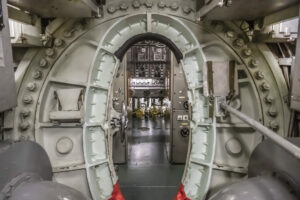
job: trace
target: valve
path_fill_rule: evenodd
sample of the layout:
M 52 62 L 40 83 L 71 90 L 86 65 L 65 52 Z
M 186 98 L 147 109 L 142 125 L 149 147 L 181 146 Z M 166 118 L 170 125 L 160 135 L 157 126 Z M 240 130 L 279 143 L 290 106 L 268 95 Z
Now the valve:
M 180 133 L 182 137 L 186 137 L 189 136 L 190 131 L 189 128 L 184 127 L 184 129 L 183 127 L 180 131 Z

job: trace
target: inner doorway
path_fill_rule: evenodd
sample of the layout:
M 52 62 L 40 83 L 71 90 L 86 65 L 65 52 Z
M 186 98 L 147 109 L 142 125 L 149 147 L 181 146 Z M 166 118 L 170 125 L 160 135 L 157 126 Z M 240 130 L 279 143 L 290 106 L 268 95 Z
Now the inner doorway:
M 178 63 L 172 51 L 165 45 L 159 42 L 150 40 L 146 40 L 134 44 L 128 50 L 124 57 L 114 80 L 113 89 L 113 106 L 116 111 L 122 112 L 122 108 L 125 104 L 127 110 L 129 122 L 124 134 L 120 132 L 116 133 L 113 140 L 113 157 L 121 188 L 123 194 L 126 199 L 151 199 L 155 198 L 159 200 L 173 199 L 178 189 L 184 169 L 188 146 L 190 129 L 189 124 L 189 106 L 186 91 L 186 83 L 181 65 Z

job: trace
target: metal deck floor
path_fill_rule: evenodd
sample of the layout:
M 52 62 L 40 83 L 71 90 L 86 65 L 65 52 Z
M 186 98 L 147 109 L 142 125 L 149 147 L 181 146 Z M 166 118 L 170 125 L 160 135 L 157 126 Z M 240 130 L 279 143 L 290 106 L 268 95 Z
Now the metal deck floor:
M 184 165 L 173 165 L 168 162 L 166 146 L 168 139 L 169 126 L 165 120 L 160 118 L 153 120 L 142 120 L 133 118 L 131 131 L 128 131 L 128 163 L 124 165 L 119 165 L 117 172 L 122 192 L 126 200 L 172 200 L 175 196 L 180 183 L 184 168 Z

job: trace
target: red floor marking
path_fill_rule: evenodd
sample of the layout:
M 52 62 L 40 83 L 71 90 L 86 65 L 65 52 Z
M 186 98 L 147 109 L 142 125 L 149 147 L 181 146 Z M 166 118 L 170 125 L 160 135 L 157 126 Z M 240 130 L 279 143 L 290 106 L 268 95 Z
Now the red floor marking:
M 125 198 L 124 198 L 120 189 L 120 186 L 118 182 L 116 182 L 116 185 L 115 183 L 113 191 L 112 193 L 112 197 L 108 200 L 125 200 Z
M 178 192 L 175 198 L 173 199 L 176 200 L 189 200 L 191 199 L 187 198 L 184 190 L 184 186 L 182 183 L 179 188 Z

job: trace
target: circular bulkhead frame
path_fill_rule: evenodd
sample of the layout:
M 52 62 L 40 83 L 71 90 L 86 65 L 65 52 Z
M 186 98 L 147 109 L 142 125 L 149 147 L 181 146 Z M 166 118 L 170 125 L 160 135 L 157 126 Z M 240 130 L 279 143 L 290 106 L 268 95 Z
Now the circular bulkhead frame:
M 213 113 L 214 103 L 203 95 L 203 71 L 207 61 L 214 61 L 235 60 L 238 64 L 238 82 L 240 89 L 239 98 L 235 104 L 236 108 L 263 123 L 284 136 L 288 127 L 289 111 L 284 101 L 287 90 L 281 74 L 277 68 L 271 55 L 267 55 L 265 46 L 250 43 L 246 44 L 244 34 L 233 24 L 199 24 L 173 16 L 145 12 L 141 14 L 122 16 L 99 23 L 96 19 L 89 24 L 62 22 L 54 34 L 56 38 L 53 47 L 40 50 L 32 49 L 27 52 L 18 68 L 18 106 L 15 110 L 13 132 L 7 132 L 4 138 L 16 140 L 34 140 L 41 144 L 47 152 L 53 165 L 54 179 L 77 189 L 97 200 L 109 199 L 114 186 L 118 179 L 115 172 L 112 159 L 112 136 L 115 131 L 110 125 L 111 118 L 117 115 L 112 106 L 112 85 L 113 79 L 120 63 L 117 52 L 127 41 L 140 35 L 149 34 L 159 35 L 169 39 L 175 50 L 178 49 L 182 55 L 179 60 L 183 68 L 188 88 L 188 94 L 192 117 L 190 123 L 192 134 L 190 134 L 188 158 L 182 180 L 187 197 L 191 199 L 204 199 L 208 191 L 216 189 L 223 184 L 241 179 L 247 175 L 247 167 L 249 156 L 255 147 L 262 139 L 260 135 L 234 117 L 222 120 L 216 119 Z M 62 124 L 53 123 L 49 118 L 49 114 L 55 107 L 55 94 L 58 89 L 79 88 L 83 91 L 83 124 L 68 123 Z M 83 181 L 87 177 L 89 189 L 83 191 L 82 186 L 78 186 L 71 176 L 78 177 Z M 62 141 L 68 144 L 69 149 L 61 148 Z M 76 171 L 84 170 L 83 174 Z
M 206 63 L 205 57 L 198 41 L 189 28 L 179 21 L 172 17 L 155 14 L 142 14 L 127 17 L 114 24 L 106 33 L 103 38 L 98 47 L 96 56 L 90 73 L 89 82 L 86 93 L 85 109 L 86 107 L 84 130 L 83 136 L 84 140 L 85 157 L 87 174 L 91 191 L 94 199 L 105 199 L 111 194 L 113 187 L 117 180 L 111 159 L 112 143 L 112 131 L 109 125 L 111 117 L 111 106 L 112 82 L 121 61 L 114 55 L 127 41 L 139 35 L 146 34 L 150 32 L 170 39 L 173 44 L 179 49 L 183 56 L 180 62 L 183 67 L 188 87 L 188 94 L 189 100 L 192 106 L 192 119 L 191 123 L 192 135 L 190 150 L 183 179 L 183 182 L 187 195 L 193 199 L 195 198 L 202 199 L 205 195 L 209 187 L 212 169 L 214 154 L 216 128 L 215 127 L 215 120 L 208 115 L 211 102 L 202 95 L 203 77 L 203 67 Z

